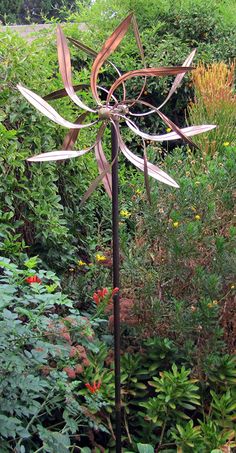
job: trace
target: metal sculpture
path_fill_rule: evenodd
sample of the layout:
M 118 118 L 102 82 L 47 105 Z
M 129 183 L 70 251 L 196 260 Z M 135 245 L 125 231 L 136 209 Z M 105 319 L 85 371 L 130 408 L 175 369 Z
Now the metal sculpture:
M 133 14 L 129 14 L 120 24 L 106 41 L 99 53 L 73 38 L 67 38 L 71 43 L 91 56 L 94 60 L 91 72 L 90 84 L 95 106 L 91 108 L 83 103 L 81 99 L 77 96 L 76 91 L 86 89 L 87 85 L 79 85 L 73 86 L 70 53 L 66 39 L 59 25 L 57 31 L 57 42 L 59 66 L 64 88 L 48 95 L 44 99 L 23 86 L 18 85 L 18 89 L 26 99 L 44 115 L 56 123 L 70 129 L 64 141 L 62 150 L 49 152 L 28 158 L 29 162 L 39 162 L 63 160 L 81 156 L 94 149 L 99 171 L 99 175 L 93 182 L 81 200 L 83 204 L 102 180 L 106 193 L 112 200 L 113 261 L 113 287 L 120 287 L 119 276 L 119 234 L 118 227 L 119 215 L 118 192 L 118 155 L 119 149 L 129 161 L 144 173 L 148 199 L 150 199 L 148 176 L 173 187 L 178 188 L 178 184 L 162 170 L 148 161 L 144 145 L 143 159 L 129 150 L 121 137 L 120 128 L 120 123 L 125 123 L 132 132 L 143 139 L 159 142 L 182 139 L 190 145 L 195 146 L 189 137 L 213 129 L 215 125 L 201 125 L 188 127 L 181 129 L 160 111 L 179 86 L 186 72 L 193 70 L 190 66 L 196 51 L 194 49 L 181 66 L 152 68 L 146 68 L 143 48 L 136 20 Z M 136 69 L 123 74 L 108 59 L 118 46 L 127 32 L 132 23 L 137 46 L 144 66 L 144 69 Z M 120 453 L 122 448 L 121 435 L 121 404 L 120 381 L 120 316 L 119 293 L 113 295 L 114 307 L 114 339 L 115 361 L 115 401 L 116 423 L 116 452 Z M 172 76 L 176 76 L 167 97 L 158 108 L 142 100 L 142 96 L 148 76 Z M 131 118 L 148 115 L 156 113 L 167 126 L 173 130 L 169 133 L 160 135 L 154 135 L 142 132 Z M 68 95 L 79 108 L 84 111 L 73 124 L 61 117 L 46 101 L 57 99 Z M 83 150 L 74 151 L 73 147 L 81 129 L 93 126 L 100 123 L 95 143 Z M 118 77 L 109 90 L 97 84 L 99 72 L 102 66 L 107 61 L 117 71 Z M 127 98 L 125 82 L 136 77 L 144 77 L 144 81 L 141 91 L 135 100 Z M 102 148 L 102 139 L 105 128 L 109 123 L 111 127 L 111 163 L 108 162 Z M 136 105 L 150 107 L 148 111 L 141 113 L 134 113 L 132 108 Z M 83 123 L 88 114 L 95 115 L 95 120 L 90 123 Z M 118 87 L 122 87 L 123 92 L 121 100 L 114 94 Z M 106 101 L 102 102 L 99 95 L 100 91 L 106 94 Z

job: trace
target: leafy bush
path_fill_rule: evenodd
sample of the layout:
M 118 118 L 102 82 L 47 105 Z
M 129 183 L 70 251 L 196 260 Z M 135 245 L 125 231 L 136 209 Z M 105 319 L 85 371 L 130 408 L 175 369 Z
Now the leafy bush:
M 24 269 L 20 269 L 3 257 L 0 262 L 1 275 L 0 279 L 1 293 L 0 331 L 1 343 L 0 356 L 1 368 L 0 385 L 1 389 L 0 434 L 1 451 L 6 452 L 10 451 L 13 446 L 20 452 L 20 446 L 30 448 L 41 443 L 47 451 L 67 451 L 71 444 L 69 434 L 75 434 L 79 426 L 86 430 L 86 426 L 92 425 L 96 428 L 105 429 L 102 424 L 91 419 L 90 414 L 83 405 L 85 400 L 89 401 L 89 391 L 85 385 L 88 378 L 96 379 L 95 375 L 89 376 L 90 362 L 87 355 L 99 352 L 98 342 L 94 337 L 93 327 L 88 318 L 79 313 L 70 300 L 61 292 L 58 278 L 50 271 L 39 270 L 36 275 L 35 271 L 37 260 L 32 258 L 24 263 Z M 64 428 L 58 431 L 52 428 L 55 424 Z M 73 395 L 75 389 L 77 396 L 76 401 Z
M 168 336 L 187 346 L 189 341 L 189 352 L 194 353 L 192 341 L 196 346 L 197 351 L 217 350 L 221 333 L 217 320 L 221 311 L 223 318 L 228 319 L 225 307 L 233 304 L 235 253 L 234 255 L 235 230 L 233 226 L 233 192 L 235 165 L 233 154 L 235 148 L 225 147 L 222 143 L 221 154 L 215 155 L 213 161 L 210 156 L 203 158 L 200 152 L 184 154 L 180 149 L 165 158 L 165 168 L 180 184 L 180 189 L 174 193 L 163 187 L 156 189 L 153 184 L 152 198 L 153 206 L 147 206 L 142 195 L 136 193 L 137 189 L 143 191 L 142 187 L 138 183 L 133 190 L 133 202 L 129 202 L 130 217 L 124 224 L 123 229 L 133 230 L 134 240 L 124 247 L 123 251 L 125 258 L 123 268 L 123 278 L 127 296 L 135 301 L 133 309 L 140 328 L 139 334 L 147 335 L 151 326 L 160 335 Z M 149 154 L 157 151 L 151 144 Z M 224 323 L 227 336 L 227 322 Z
M 72 452 L 74 448 L 93 447 L 99 443 L 112 451 L 114 444 L 113 424 L 114 390 L 114 372 L 107 309 L 111 295 L 111 291 L 102 292 L 102 298 L 90 307 L 90 314 L 81 312 L 71 300 L 61 292 L 59 280 L 54 273 L 40 269 L 36 272 L 38 258 L 29 258 L 21 269 L 5 258 L 0 259 L 0 275 L 1 297 L 0 330 L 1 344 L 0 354 L 1 370 L 1 383 L 0 440 L 2 452 L 7 452 L 14 448 L 18 451 L 44 449 L 52 453 L 59 451 Z M 155 446 L 167 442 L 187 447 L 192 443 L 204 452 L 207 445 L 218 447 L 232 438 L 235 382 L 231 379 L 225 380 L 223 387 L 216 387 L 222 372 L 214 370 L 214 380 L 199 382 L 189 375 L 195 372 L 183 366 L 178 367 L 174 362 L 183 362 L 181 350 L 175 343 L 167 339 L 150 338 L 142 343 L 139 348 L 135 344 L 122 355 L 122 387 L 124 444 L 128 447 L 145 439 Z M 235 376 L 235 364 L 230 356 L 220 358 L 226 369 L 228 362 L 228 375 Z M 194 409 L 194 421 L 187 424 L 184 420 L 191 416 Z M 200 394 L 203 402 L 200 407 Z M 153 395 L 153 386 L 157 395 Z M 190 362 L 185 358 L 188 367 Z
M 0 20 L 5 24 L 17 23 L 17 24 L 40 23 L 44 22 L 46 17 L 48 19 L 54 17 L 62 19 L 68 14 L 69 10 L 73 11 L 75 4 L 74 0 L 57 0 L 56 2 L 52 2 L 52 0 L 14 0 L 14 2 L 6 0 L 0 0 Z M 67 13 L 64 11 L 67 10 Z

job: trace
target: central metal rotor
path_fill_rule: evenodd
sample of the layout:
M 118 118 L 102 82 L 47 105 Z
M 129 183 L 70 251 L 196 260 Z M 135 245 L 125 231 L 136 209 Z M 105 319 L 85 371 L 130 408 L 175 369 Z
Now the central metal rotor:
M 98 111 L 99 120 L 100 119 L 109 119 L 113 118 L 117 120 L 118 120 L 120 116 L 125 115 L 129 112 L 127 105 L 122 104 L 120 105 L 105 107 L 100 107 Z

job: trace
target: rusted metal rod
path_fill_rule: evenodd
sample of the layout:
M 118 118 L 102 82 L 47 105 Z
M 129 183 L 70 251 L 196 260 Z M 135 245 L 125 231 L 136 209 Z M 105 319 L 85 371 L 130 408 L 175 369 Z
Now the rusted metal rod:
M 112 161 L 115 159 L 112 169 L 112 227 L 113 249 L 113 288 L 120 288 L 120 263 L 119 240 L 119 189 L 118 166 L 118 140 L 115 126 L 111 123 L 111 134 L 112 156 Z M 114 323 L 114 351 L 115 373 L 115 421 L 116 427 L 115 431 L 116 439 L 116 453 L 121 453 L 122 449 L 121 432 L 121 396 L 120 373 L 120 344 L 121 340 L 120 335 L 120 303 L 119 292 L 113 295 Z

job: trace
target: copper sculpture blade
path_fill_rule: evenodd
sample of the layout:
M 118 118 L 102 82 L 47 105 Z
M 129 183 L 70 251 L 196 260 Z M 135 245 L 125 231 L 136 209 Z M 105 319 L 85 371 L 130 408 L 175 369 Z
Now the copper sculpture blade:
M 72 82 L 71 65 L 70 51 L 67 45 L 66 39 L 61 27 L 58 25 L 57 32 L 57 38 L 58 58 L 60 71 L 64 85 L 65 89 L 69 96 L 74 102 L 77 105 L 82 109 L 90 112 L 94 112 L 96 111 L 90 108 L 80 100 L 80 99 L 76 94 L 73 88 Z
M 108 103 L 114 91 L 118 88 L 121 83 L 131 78 L 136 77 L 144 76 L 148 77 L 165 76 L 180 74 L 185 73 L 193 69 L 190 67 L 177 66 L 175 67 L 168 67 L 150 68 L 146 68 L 130 71 L 124 74 L 116 80 L 110 89 L 107 97 L 107 101 Z
M 129 14 L 121 23 L 112 34 L 106 41 L 102 49 L 97 56 L 94 62 L 92 67 L 90 83 L 91 83 L 91 89 L 94 97 L 98 104 L 100 104 L 100 101 L 97 90 L 97 79 L 99 71 L 102 65 L 111 54 L 118 46 L 125 35 L 129 27 L 133 14 Z

